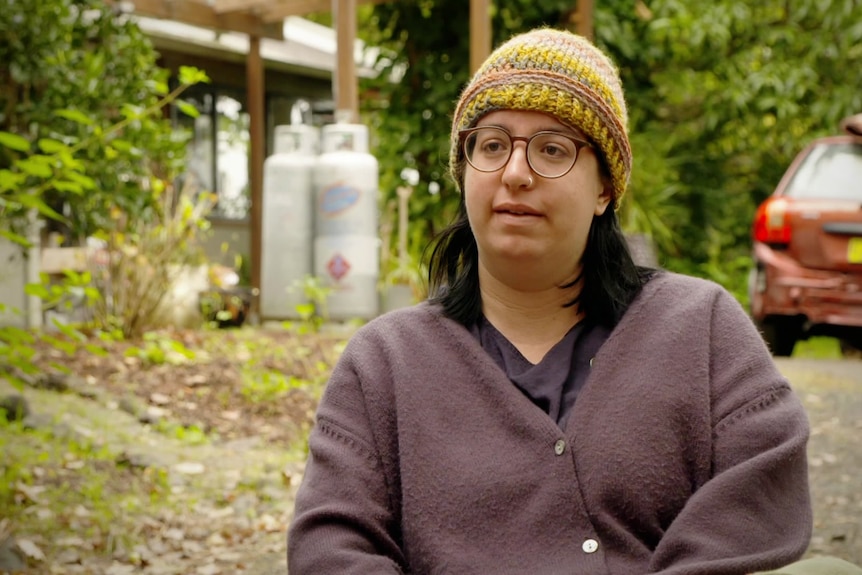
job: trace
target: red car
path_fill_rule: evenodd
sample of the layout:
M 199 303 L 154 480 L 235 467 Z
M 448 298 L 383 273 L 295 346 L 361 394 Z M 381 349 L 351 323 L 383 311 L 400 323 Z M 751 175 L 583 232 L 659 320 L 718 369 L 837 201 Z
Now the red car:
M 798 340 L 814 335 L 838 337 L 844 346 L 862 350 L 862 114 L 845 119 L 841 124 L 843 135 L 820 138 L 812 142 L 795 158 L 771 196 L 758 207 L 753 226 L 754 248 L 754 266 L 749 279 L 750 312 L 775 356 L 789 356 Z

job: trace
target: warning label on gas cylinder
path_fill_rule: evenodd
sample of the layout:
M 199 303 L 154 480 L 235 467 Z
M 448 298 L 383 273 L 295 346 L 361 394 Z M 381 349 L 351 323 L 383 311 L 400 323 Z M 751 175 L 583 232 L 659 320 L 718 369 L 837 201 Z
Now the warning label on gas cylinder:
M 336 253 L 328 262 L 326 266 L 330 276 L 337 281 L 340 280 L 348 274 L 351 267 L 349 262 L 340 254 Z

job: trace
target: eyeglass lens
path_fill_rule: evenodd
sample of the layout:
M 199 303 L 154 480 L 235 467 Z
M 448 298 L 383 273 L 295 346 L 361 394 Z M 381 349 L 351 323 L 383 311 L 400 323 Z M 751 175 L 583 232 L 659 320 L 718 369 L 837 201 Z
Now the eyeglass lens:
M 554 132 L 539 132 L 528 138 L 520 137 L 513 137 L 503 129 L 489 126 L 480 128 L 469 133 L 464 142 L 464 152 L 469 163 L 478 171 L 491 172 L 503 168 L 511 157 L 514 141 L 520 140 L 527 141 L 527 160 L 533 171 L 542 176 L 552 178 L 562 176 L 572 168 L 577 158 L 578 148 L 574 140 L 565 135 Z

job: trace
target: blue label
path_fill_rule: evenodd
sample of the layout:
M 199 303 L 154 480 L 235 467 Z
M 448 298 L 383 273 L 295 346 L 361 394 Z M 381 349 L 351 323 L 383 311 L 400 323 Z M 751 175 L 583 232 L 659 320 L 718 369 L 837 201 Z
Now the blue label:
M 359 200 L 361 193 L 360 189 L 344 184 L 336 184 L 336 185 L 324 191 L 320 198 L 320 208 L 323 213 L 330 214 L 334 214 L 348 209 L 356 204 Z

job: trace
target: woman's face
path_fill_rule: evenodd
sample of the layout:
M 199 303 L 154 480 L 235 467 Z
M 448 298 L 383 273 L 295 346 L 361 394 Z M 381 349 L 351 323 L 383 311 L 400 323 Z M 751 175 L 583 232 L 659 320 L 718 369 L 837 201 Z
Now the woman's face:
M 528 265 L 533 270 L 540 266 L 560 284 L 570 280 L 579 268 L 593 217 L 604 213 L 610 202 L 610 187 L 603 182 L 596 152 L 590 147 L 581 147 L 574 166 L 567 174 L 555 179 L 545 178 L 533 172 L 527 162 L 525 141 L 517 141 L 514 145 L 510 159 L 504 167 L 494 172 L 481 172 L 466 164 L 464 175 L 464 189 L 466 210 L 477 243 L 481 265 L 490 270 L 504 270 L 513 265 Z M 584 135 L 561 123 L 552 116 L 537 112 L 503 110 L 490 113 L 481 118 L 476 126 L 495 126 L 505 129 L 510 135 L 528 137 L 540 131 L 554 131 L 584 139 Z

